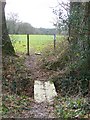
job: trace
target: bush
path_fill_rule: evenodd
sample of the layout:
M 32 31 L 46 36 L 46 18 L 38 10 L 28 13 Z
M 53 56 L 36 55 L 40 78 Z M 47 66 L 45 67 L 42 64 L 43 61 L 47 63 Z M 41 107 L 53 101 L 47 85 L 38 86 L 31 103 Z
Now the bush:
M 81 79 L 74 77 L 61 77 L 57 76 L 59 77 L 55 77 L 51 80 L 54 82 L 57 92 L 58 92 L 62 95 L 60 96 L 77 96 L 75 95 L 86 96 L 87 95 L 89 91 L 88 90 L 89 86 L 88 82 L 89 84 L 89 80 L 84 78 L 79 78 Z
M 64 39 L 64 40 L 59 43 L 58 44 L 57 49 L 54 51 L 48 48 L 44 54 L 42 60 L 42 66 L 45 70 L 46 69 L 53 71 L 57 73 L 58 71 L 58 75 L 52 74 L 52 78 L 51 79 L 53 80 L 57 90 L 58 91 L 63 95 L 76 95 L 78 94 L 86 96 L 87 95 L 89 90 L 88 91 L 89 86 L 88 85 L 90 78 L 90 71 L 88 71 L 87 66 L 87 61 L 85 52 L 81 51 L 79 44 L 77 45 L 70 45 L 67 40 Z M 62 72 L 62 74 L 59 73 Z
M 42 67 L 47 69 L 50 70 L 54 70 L 55 71 L 59 69 L 60 70 L 64 69 L 68 64 L 68 63 L 70 60 L 70 53 L 69 46 L 67 40 L 64 39 L 64 40 L 57 43 L 58 44 L 55 50 L 53 50 L 50 48 L 49 47 L 44 51 L 42 59 Z

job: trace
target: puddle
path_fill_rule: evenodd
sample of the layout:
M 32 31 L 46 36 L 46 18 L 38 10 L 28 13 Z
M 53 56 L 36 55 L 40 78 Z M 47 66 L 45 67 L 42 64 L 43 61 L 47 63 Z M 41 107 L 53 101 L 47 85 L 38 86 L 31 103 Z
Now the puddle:
M 41 102 L 51 102 L 56 95 L 57 97 L 57 95 L 54 84 L 49 81 L 45 82 L 41 81 L 35 81 L 34 86 L 34 97 L 35 101 L 40 103 Z

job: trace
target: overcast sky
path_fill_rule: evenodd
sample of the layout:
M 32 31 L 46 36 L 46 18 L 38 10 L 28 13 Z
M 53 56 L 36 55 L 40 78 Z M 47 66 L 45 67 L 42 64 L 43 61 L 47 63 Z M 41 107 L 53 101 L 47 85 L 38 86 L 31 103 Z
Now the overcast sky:
M 52 9 L 49 7 L 53 7 L 57 5 L 57 0 L 6 0 L 6 4 L 7 2 L 5 10 L 6 11 L 6 15 L 11 12 L 16 13 L 19 15 L 19 18 L 21 21 L 30 23 L 31 25 L 35 27 L 40 27 L 51 28 L 53 27 L 53 23 L 52 25 L 54 14 L 53 16 Z

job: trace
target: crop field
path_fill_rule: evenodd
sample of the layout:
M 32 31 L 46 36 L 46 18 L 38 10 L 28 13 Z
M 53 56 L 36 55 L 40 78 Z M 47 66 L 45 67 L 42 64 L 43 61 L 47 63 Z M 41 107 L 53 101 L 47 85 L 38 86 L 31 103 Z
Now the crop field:
M 54 45 L 53 46 L 54 40 L 54 36 L 52 35 L 29 35 L 29 37 L 30 41 L 29 39 L 30 49 L 32 49 L 36 52 L 41 52 L 46 46 L 50 46 L 53 47 Z M 27 35 L 10 35 L 11 40 L 13 45 L 16 52 L 19 52 L 26 53 L 27 49 Z M 61 41 L 63 38 L 63 36 L 57 36 L 56 39 L 57 41 Z

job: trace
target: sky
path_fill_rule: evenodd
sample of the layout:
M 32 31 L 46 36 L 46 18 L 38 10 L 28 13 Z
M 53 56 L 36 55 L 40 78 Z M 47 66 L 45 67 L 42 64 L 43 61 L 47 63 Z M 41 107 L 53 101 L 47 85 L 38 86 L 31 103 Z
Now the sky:
M 40 28 L 40 27 L 47 28 L 52 28 L 54 27 L 53 24 L 54 13 L 53 15 L 51 7 L 53 7 L 57 5 L 57 0 L 6 0 L 6 5 L 5 9 L 6 15 L 7 17 L 8 13 L 17 13 L 19 17 L 20 22 L 21 21 L 30 23 L 33 27 Z

